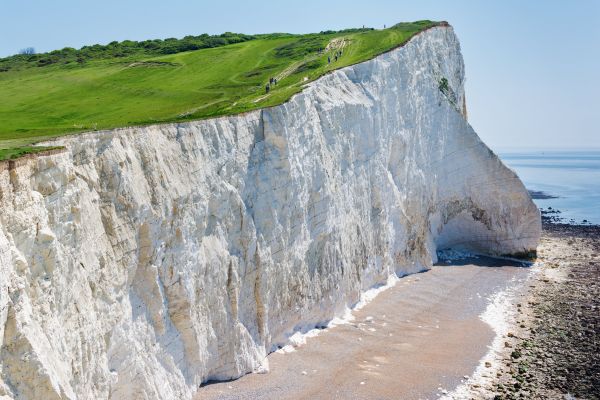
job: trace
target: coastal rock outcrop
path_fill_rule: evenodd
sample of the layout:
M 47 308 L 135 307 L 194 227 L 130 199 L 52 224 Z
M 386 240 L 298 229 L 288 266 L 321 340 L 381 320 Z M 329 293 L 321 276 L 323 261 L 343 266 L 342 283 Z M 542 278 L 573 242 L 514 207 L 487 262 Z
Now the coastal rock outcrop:
M 284 343 L 294 331 L 324 324 L 356 303 L 362 291 L 386 281 L 390 274 L 403 275 L 425 270 L 435 262 L 437 249 L 456 248 L 497 255 L 528 253 L 536 249 L 540 233 L 540 214 L 517 176 L 486 147 L 467 122 L 464 95 L 464 69 L 459 44 L 451 27 L 441 26 L 420 33 L 403 46 L 366 62 L 334 71 L 312 83 L 283 105 L 239 115 L 186 123 L 127 128 L 60 138 L 51 144 L 66 146 L 61 153 L 0 163 L 0 399 L 190 399 L 202 382 L 234 378 L 263 367 L 264 356 Z

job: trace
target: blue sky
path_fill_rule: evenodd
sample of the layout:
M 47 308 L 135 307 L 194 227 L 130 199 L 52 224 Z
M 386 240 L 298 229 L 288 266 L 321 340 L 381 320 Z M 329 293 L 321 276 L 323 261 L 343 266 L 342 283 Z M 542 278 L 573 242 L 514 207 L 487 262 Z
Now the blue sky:
M 380 27 L 398 22 L 422 19 L 447 20 L 453 25 L 460 40 L 466 64 L 469 120 L 484 141 L 495 150 L 529 147 L 558 148 L 600 148 L 600 0 L 555 1 L 551 0 L 453 1 L 413 0 L 409 1 L 373 0 L 365 2 L 344 0 L 260 1 L 105 0 L 101 1 L 77 0 L 0 0 L 0 56 L 7 56 L 31 45 L 39 52 L 70 46 L 77 48 L 87 44 L 107 43 L 113 40 L 182 37 L 188 34 L 233 32 L 256 33 L 279 32 L 307 32 L 363 26 Z

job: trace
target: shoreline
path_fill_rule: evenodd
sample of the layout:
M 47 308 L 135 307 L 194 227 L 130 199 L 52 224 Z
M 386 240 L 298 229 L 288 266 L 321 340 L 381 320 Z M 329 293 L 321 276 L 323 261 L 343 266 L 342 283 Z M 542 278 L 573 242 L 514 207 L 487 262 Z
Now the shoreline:
M 348 323 L 321 330 L 316 336 L 309 334 L 302 337 L 294 351 L 276 351 L 267 357 L 270 370 L 268 374 L 249 374 L 237 380 L 226 382 L 215 382 L 201 387 L 196 395 L 196 399 L 342 399 L 405 399 L 436 398 L 461 384 L 488 350 L 488 345 L 497 335 L 480 317 L 488 305 L 490 297 L 511 287 L 520 287 L 531 271 L 518 263 L 508 260 L 461 255 L 439 263 L 429 271 L 397 279 L 394 285 L 383 291 L 370 302 L 353 310 L 353 318 Z
M 600 226 L 557 224 L 545 221 L 536 264 L 526 268 L 517 268 L 507 260 L 468 257 L 458 254 L 451 254 L 429 271 L 399 279 L 370 302 L 353 310 L 352 317 L 343 324 L 321 330 L 318 335 L 305 334 L 292 349 L 275 352 L 268 356 L 272 369 L 268 374 L 250 374 L 234 381 L 216 383 L 200 388 L 195 399 L 261 399 L 342 398 L 369 399 L 373 398 L 434 399 L 600 399 L 600 378 L 598 337 L 600 297 Z M 500 273 L 505 281 L 498 279 Z
M 481 361 L 473 377 L 449 394 L 445 399 L 481 398 L 486 399 L 600 399 L 600 342 L 599 338 L 600 320 L 600 225 L 580 225 L 560 223 L 544 220 L 542 237 L 538 252 L 538 259 L 521 291 L 508 296 L 500 307 L 502 319 L 495 327 L 500 327 L 489 353 Z

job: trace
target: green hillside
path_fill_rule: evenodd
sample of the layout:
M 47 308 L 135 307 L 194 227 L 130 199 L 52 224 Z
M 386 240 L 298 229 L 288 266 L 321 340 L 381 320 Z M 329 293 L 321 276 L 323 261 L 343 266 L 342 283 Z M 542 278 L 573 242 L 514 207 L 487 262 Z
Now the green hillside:
M 168 52 L 176 54 L 157 55 L 140 47 L 130 46 L 131 51 L 118 53 L 105 51 L 110 45 L 98 48 L 97 56 L 90 52 L 94 47 L 49 53 L 53 58 L 47 55 L 19 56 L 0 60 L 0 159 L 28 153 L 27 146 L 51 137 L 78 132 L 127 126 L 193 120 L 238 113 L 282 103 L 301 90 L 303 85 L 334 69 L 364 61 L 403 44 L 415 34 L 439 23 L 428 21 L 402 23 L 383 30 L 362 29 L 301 35 L 281 34 L 245 36 L 233 45 L 223 40 L 206 49 L 176 52 L 178 48 L 185 50 L 186 46 L 170 47 Z M 278 78 L 267 95 L 265 87 L 271 77 Z M 39 60 L 52 59 L 51 64 Z M 337 62 L 334 56 L 342 52 Z

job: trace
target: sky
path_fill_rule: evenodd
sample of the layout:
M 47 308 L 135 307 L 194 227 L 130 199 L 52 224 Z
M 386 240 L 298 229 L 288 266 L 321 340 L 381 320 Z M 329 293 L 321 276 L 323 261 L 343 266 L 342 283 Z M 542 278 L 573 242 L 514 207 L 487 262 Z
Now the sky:
M 600 148 L 600 0 L 504 0 L 500 1 L 466 0 L 371 0 L 367 2 L 343 0 L 270 0 L 266 1 L 218 0 L 161 0 L 0 0 L 0 58 L 16 53 L 22 48 L 33 47 L 39 52 L 98 43 L 105 44 L 115 40 L 140 40 L 222 32 L 260 33 L 281 32 L 300 33 L 317 32 L 322 30 L 366 26 L 379 28 L 399 22 L 424 19 L 447 20 L 454 28 L 459 38 L 466 67 L 466 93 L 469 121 L 484 141 L 495 151 L 531 148 L 558 149 L 583 149 Z

